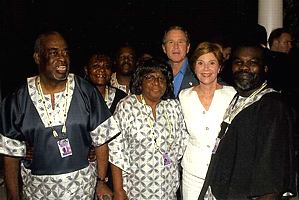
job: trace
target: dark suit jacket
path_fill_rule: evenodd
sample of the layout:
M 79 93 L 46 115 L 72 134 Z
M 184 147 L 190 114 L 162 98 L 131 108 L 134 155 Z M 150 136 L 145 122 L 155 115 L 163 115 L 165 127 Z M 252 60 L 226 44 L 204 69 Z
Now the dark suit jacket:
M 180 89 L 180 91 L 183 89 L 191 87 L 199 84 L 199 82 L 197 78 L 190 68 L 190 66 L 188 66 L 184 75 Z

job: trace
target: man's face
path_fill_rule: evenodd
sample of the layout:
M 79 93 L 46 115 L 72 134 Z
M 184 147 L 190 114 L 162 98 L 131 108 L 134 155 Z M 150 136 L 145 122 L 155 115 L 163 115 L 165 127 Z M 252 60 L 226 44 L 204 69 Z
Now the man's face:
M 263 65 L 262 50 L 257 48 L 251 47 L 241 47 L 240 49 L 236 51 L 235 55 L 233 56 L 232 69 L 233 76 L 237 89 L 243 91 L 248 91 L 253 90 L 257 88 L 263 83 L 266 66 Z
M 289 52 L 292 47 L 292 38 L 290 34 L 288 33 L 282 33 L 282 35 L 277 39 L 273 41 L 274 49 L 276 51 L 284 53 L 289 53 Z
M 128 76 L 132 75 L 135 70 L 136 58 L 134 52 L 134 50 L 128 47 L 125 47 L 121 49 L 116 61 L 117 72 L 123 75 Z
M 70 62 L 69 53 L 66 42 L 65 41 L 60 35 L 54 34 L 46 37 L 42 42 L 42 50 L 39 52 L 35 52 L 34 55 L 35 62 L 39 65 L 41 75 L 48 78 L 50 80 L 54 80 L 59 81 L 64 80 L 66 79 L 69 72 L 69 68 Z
M 167 56 L 170 61 L 174 63 L 180 63 L 184 60 L 186 56 L 189 51 L 190 45 L 185 34 L 182 30 L 171 30 L 166 34 L 163 45 L 162 46 L 164 52 Z

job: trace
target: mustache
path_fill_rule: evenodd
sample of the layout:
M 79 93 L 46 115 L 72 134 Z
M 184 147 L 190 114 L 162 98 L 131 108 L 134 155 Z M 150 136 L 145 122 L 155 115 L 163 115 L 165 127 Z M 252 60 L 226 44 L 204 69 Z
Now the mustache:
M 246 77 L 252 79 L 255 77 L 255 74 L 251 73 L 252 72 L 248 72 L 240 71 L 242 72 L 238 72 L 234 74 L 234 77 L 240 79 L 238 78 Z
M 124 60 L 126 61 L 121 62 L 121 65 L 126 65 L 124 64 L 130 65 L 133 63 L 130 61 Z

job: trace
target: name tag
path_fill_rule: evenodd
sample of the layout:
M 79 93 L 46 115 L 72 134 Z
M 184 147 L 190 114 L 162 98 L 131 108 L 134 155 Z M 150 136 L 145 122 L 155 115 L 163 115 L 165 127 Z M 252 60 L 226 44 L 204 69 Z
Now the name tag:
M 168 154 L 169 153 L 164 153 L 163 156 L 164 162 L 164 166 L 170 166 L 172 162 Z
M 65 139 L 64 139 L 57 141 L 57 144 L 62 158 L 69 156 L 73 155 L 72 154 L 72 151 L 71 146 L 69 142 L 69 139 L 67 138 Z

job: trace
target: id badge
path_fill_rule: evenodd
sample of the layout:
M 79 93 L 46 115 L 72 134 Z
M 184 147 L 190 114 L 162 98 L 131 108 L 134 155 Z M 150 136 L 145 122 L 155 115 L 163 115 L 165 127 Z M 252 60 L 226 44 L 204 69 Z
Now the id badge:
M 64 139 L 57 141 L 57 144 L 62 158 L 69 156 L 73 155 L 72 154 L 71 145 L 70 147 L 69 139 L 67 138 L 65 139 Z
M 165 153 L 163 154 L 164 166 L 170 166 L 172 162 L 168 154 L 169 153 Z
M 212 151 L 212 154 L 215 154 L 217 150 L 221 139 L 217 137 L 216 140 L 215 145 Z

